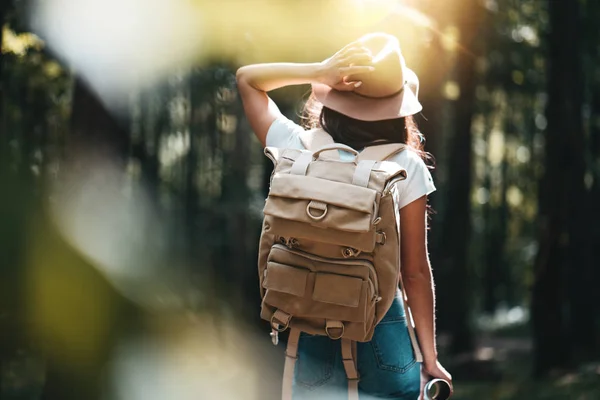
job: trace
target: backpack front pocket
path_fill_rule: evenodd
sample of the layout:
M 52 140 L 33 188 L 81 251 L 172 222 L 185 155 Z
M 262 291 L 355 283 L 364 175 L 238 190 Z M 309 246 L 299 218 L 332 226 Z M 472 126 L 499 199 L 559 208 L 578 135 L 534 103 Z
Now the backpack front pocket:
M 268 266 L 264 282 L 264 288 L 299 297 L 303 297 L 305 293 L 308 276 L 310 271 L 304 269 L 292 267 L 274 262 L 268 263 Z
M 350 260 L 325 258 L 277 244 L 272 247 L 264 274 L 263 285 L 265 292 L 261 313 L 263 319 L 270 320 L 277 309 L 291 316 L 291 326 L 299 324 L 304 328 L 308 325 L 313 329 L 302 329 L 312 334 L 325 334 L 326 321 L 340 321 L 344 323 L 346 333 L 357 336 L 356 340 L 362 340 L 372 328 L 375 318 L 375 304 L 377 300 L 377 286 L 374 268 L 369 260 L 355 259 Z
M 342 275 L 325 273 L 317 273 L 315 279 L 315 283 L 312 298 L 315 301 L 349 307 L 358 307 L 363 284 L 363 280 L 359 278 Z

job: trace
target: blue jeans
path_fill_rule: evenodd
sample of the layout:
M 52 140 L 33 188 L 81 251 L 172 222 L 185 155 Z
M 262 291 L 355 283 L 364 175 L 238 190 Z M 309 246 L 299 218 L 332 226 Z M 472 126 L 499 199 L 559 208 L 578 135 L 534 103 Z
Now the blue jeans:
M 405 400 L 417 400 L 420 394 L 420 364 L 415 359 L 408 331 L 406 319 L 401 299 L 397 297 L 386 315 L 376 327 L 372 341 L 357 344 L 357 361 L 360 378 L 359 391 L 361 400 L 379 398 Z M 293 386 L 293 400 L 347 399 L 347 379 L 342 362 L 340 342 L 324 336 L 314 336 L 302 333 L 300 339 Z

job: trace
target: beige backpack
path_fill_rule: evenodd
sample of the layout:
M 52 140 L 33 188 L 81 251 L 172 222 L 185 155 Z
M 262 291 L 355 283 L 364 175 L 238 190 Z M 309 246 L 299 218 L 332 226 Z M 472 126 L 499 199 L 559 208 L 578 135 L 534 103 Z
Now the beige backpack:
M 395 183 L 406 178 L 406 171 L 396 163 L 384 160 L 404 150 L 403 144 L 384 144 L 366 148 L 360 154 L 348 146 L 334 143 L 331 137 L 322 130 L 304 132 L 301 138 L 306 150 L 266 148 L 265 153 L 273 162 L 275 167 L 271 177 L 269 194 L 264 207 L 264 220 L 259 251 L 259 272 L 262 301 L 261 317 L 271 323 L 273 344 L 278 344 L 278 333 L 290 328 L 286 357 L 282 395 L 283 400 L 291 400 L 291 390 L 300 332 L 341 340 L 343 364 L 348 378 L 349 399 L 358 399 L 358 374 L 356 366 L 356 341 L 365 342 L 372 338 L 375 327 L 390 308 L 401 280 L 400 276 L 399 213 L 396 204 Z M 422 361 L 408 310 L 406 307 L 409 331 L 417 361 Z M 338 148 L 354 154 L 354 161 L 348 162 L 339 160 Z

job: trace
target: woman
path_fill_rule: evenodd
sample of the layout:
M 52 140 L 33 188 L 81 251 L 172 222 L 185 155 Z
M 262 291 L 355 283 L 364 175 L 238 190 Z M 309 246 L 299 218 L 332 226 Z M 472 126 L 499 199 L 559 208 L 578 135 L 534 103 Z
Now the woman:
M 412 116 L 423 109 L 417 100 L 418 80 L 415 74 L 406 67 L 398 42 L 393 36 L 379 33 L 367 35 L 345 47 L 323 62 L 311 64 L 280 63 L 251 65 L 240 68 L 237 73 L 238 87 L 250 125 L 263 146 L 305 149 L 301 138 L 305 130 L 283 116 L 266 92 L 289 85 L 312 84 L 312 97 L 305 110 L 311 127 L 321 127 L 337 142 L 360 150 L 374 143 L 398 142 L 407 144 L 408 149 L 390 158 L 407 169 L 408 179 L 399 183 L 398 190 L 401 225 L 402 274 L 405 288 L 423 358 L 422 366 L 416 361 L 409 337 L 407 321 L 401 296 L 397 297 L 391 308 L 377 327 L 372 341 L 358 344 L 359 387 L 362 399 L 371 396 L 392 399 L 417 399 L 421 391 L 421 368 L 424 375 L 451 381 L 451 377 L 438 361 L 435 340 L 433 279 L 428 258 L 426 235 L 427 223 L 427 197 L 435 188 L 425 162 L 421 135 L 417 129 Z M 345 387 L 346 377 L 335 343 L 327 337 L 303 335 L 300 340 L 298 365 L 295 372 L 294 398 L 317 398 L 336 389 Z M 348 153 L 340 151 L 340 158 L 351 157 Z

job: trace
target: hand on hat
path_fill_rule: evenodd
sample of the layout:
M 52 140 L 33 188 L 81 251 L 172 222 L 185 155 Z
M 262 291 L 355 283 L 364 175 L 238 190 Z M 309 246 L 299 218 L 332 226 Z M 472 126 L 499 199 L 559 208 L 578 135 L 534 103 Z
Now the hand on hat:
M 372 55 L 368 49 L 356 43 L 350 43 L 332 56 L 320 63 L 320 69 L 318 79 L 319 82 L 327 85 L 338 91 L 353 91 L 363 83 L 357 80 L 352 80 L 352 76 L 374 71 L 374 67 L 371 65 L 372 61 Z

